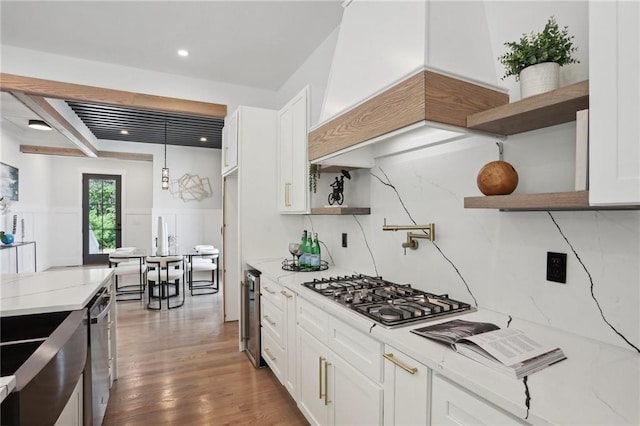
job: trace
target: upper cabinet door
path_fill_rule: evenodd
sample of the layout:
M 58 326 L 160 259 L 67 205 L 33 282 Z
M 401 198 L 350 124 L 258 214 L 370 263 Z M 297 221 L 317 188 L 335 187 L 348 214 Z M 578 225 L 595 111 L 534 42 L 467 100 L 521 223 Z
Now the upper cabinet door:
M 291 213 L 304 214 L 309 212 L 308 168 L 307 151 L 308 119 L 309 114 L 308 97 L 308 87 L 306 87 L 278 112 L 278 139 L 279 169 L 278 208 L 281 213 Z
M 589 149 L 590 184 L 589 201 L 591 205 L 623 205 L 640 203 L 640 119 L 640 27 L 640 3 L 636 1 L 597 1 L 589 3 L 589 94 L 590 98 Z
M 238 123 L 240 112 L 239 108 L 225 120 L 225 125 L 223 131 L 222 151 L 221 156 L 222 166 L 221 168 L 223 177 L 236 170 L 238 166 Z

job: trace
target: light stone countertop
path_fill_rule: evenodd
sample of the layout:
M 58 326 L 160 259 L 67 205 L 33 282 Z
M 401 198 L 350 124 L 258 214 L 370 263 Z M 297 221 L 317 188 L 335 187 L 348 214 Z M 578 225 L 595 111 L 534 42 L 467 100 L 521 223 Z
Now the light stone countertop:
M 411 333 L 411 329 L 446 321 L 450 318 L 387 329 L 323 296 L 300 284 L 317 278 L 353 274 L 357 271 L 334 268 L 317 272 L 292 272 L 281 269 L 282 258 L 249 260 L 248 265 L 262 272 L 265 276 L 294 291 L 301 297 L 362 332 L 409 355 L 441 375 L 525 421 L 533 424 L 582 425 L 640 425 L 640 354 L 634 351 L 519 319 L 513 318 L 509 326 L 523 331 L 536 340 L 558 346 L 564 351 L 567 359 L 531 375 L 526 383 L 495 371 L 455 352 L 449 347 Z M 507 315 L 479 308 L 477 312 L 455 316 L 466 320 L 492 322 L 504 329 L 510 319 Z M 527 387 L 530 398 L 529 408 L 525 405 Z M 392 282 L 394 277 L 384 277 Z
M 73 269 L 20 274 L 1 275 L 0 280 L 0 316 L 4 317 L 13 316 L 83 309 L 95 294 L 111 280 L 113 269 L 104 268 L 88 269 Z

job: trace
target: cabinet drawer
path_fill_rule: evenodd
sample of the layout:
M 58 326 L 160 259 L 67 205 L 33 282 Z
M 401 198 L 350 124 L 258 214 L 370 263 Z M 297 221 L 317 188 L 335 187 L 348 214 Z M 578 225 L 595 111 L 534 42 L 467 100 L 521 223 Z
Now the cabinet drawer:
M 272 334 L 278 345 L 284 347 L 284 319 L 283 312 L 267 300 L 261 299 L 261 324 L 264 329 L 268 329 Z
M 262 356 L 280 382 L 284 385 L 284 379 L 283 374 L 285 363 L 285 356 L 284 351 L 282 348 L 273 337 L 271 332 L 264 328 L 261 335 L 262 339 Z
M 269 279 L 262 275 L 261 280 L 260 287 L 260 294 L 261 298 L 269 301 L 279 309 L 282 310 L 284 305 L 284 297 L 281 292 L 284 289 L 281 285 L 274 281 Z
M 432 385 L 432 424 L 443 425 L 500 425 L 527 424 L 520 419 L 498 408 L 489 402 L 482 399 L 476 395 L 454 384 L 439 376 L 434 374 Z
M 298 298 L 297 302 L 297 319 L 298 325 L 304 329 L 321 342 L 326 345 L 328 344 L 329 317 L 327 313 L 309 302 L 301 298 Z
M 354 329 L 350 326 L 338 320 L 333 317 L 329 317 L 329 327 L 328 346 L 336 353 L 342 357 L 350 364 L 364 374 L 370 379 L 378 383 L 382 382 L 382 344 L 378 341 Z

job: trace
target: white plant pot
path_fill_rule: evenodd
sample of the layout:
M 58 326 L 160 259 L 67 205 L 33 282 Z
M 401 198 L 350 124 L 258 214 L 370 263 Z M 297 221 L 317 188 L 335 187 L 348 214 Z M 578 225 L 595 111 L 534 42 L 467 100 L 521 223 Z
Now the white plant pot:
M 520 84 L 521 98 L 524 98 L 557 89 L 559 86 L 559 63 L 547 62 L 530 66 L 522 70 L 519 75 Z

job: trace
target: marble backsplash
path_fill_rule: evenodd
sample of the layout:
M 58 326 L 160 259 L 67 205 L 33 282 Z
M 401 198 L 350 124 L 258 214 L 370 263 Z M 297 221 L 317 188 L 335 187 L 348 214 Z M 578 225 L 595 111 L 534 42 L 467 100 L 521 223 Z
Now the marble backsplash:
M 352 171 L 353 180 L 345 184 L 345 203 L 354 206 L 370 203 L 371 216 L 305 216 L 305 227 L 315 229 L 324 244 L 323 258 L 336 266 L 355 269 L 364 273 L 381 275 L 391 281 L 410 284 L 423 290 L 448 294 L 452 297 L 518 318 L 558 328 L 635 351 L 640 347 L 640 211 L 501 212 L 497 210 L 463 209 L 463 197 L 481 195 L 476 186 L 476 174 L 483 165 L 498 158 L 496 139 L 472 136 L 461 141 L 377 160 L 374 169 Z M 549 132 L 530 132 L 526 136 L 509 138 L 504 144 L 505 160 L 511 162 L 519 173 L 520 181 L 516 192 L 547 192 L 573 190 L 573 126 L 562 125 Z M 436 223 L 436 241 L 419 240 L 419 249 L 404 252 L 400 244 L 406 240 L 406 231 L 381 231 L 385 218 L 388 224 L 401 225 Z M 546 281 L 546 255 L 547 251 L 567 253 L 567 284 Z M 334 179 L 333 175 L 321 176 L 319 189 Z M 348 248 L 341 247 L 342 232 L 348 233 Z

